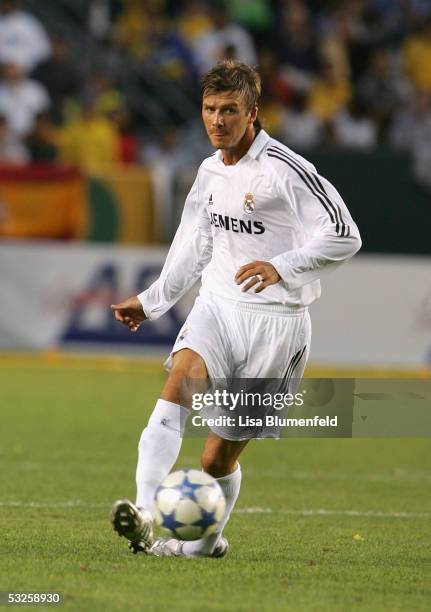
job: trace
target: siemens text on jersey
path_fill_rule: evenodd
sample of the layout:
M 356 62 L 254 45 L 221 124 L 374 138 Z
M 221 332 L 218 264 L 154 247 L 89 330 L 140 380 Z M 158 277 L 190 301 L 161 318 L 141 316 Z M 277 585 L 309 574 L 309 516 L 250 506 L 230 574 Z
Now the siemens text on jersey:
M 261 221 L 244 220 L 213 212 L 210 212 L 210 218 L 211 224 L 217 227 L 232 231 L 237 233 L 262 234 L 265 232 L 265 227 Z

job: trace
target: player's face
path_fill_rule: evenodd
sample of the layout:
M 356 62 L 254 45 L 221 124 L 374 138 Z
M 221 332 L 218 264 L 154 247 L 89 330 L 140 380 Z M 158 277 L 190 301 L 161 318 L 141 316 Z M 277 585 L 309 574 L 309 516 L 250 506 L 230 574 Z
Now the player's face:
M 202 112 L 203 121 L 209 138 L 213 147 L 220 149 L 232 150 L 239 145 L 247 130 L 253 123 L 256 118 L 257 112 L 257 108 L 247 109 L 242 93 L 234 92 L 222 92 L 207 95 L 203 97 Z

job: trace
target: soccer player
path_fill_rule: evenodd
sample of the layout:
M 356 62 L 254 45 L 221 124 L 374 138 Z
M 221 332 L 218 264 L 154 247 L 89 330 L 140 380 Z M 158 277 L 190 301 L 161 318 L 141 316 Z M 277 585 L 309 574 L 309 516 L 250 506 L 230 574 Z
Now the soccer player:
M 136 476 L 137 490 L 136 504 L 124 499 L 115 503 L 112 512 L 113 525 L 118 534 L 128 539 L 131 550 L 161 556 L 224 556 L 229 543 L 221 536 L 240 492 L 241 473 L 238 457 L 254 434 L 216 428 L 206 439 L 201 460 L 203 469 L 218 480 L 226 499 L 226 513 L 218 531 L 204 539 L 187 542 L 166 538 L 154 542 L 151 512 L 156 488 L 171 470 L 179 454 L 185 422 L 189 413 L 180 396 L 181 383 L 186 379 L 276 378 L 300 381 L 309 354 L 311 332 L 308 307 L 320 294 L 320 276 L 353 256 L 361 246 L 359 232 L 338 192 L 310 163 L 261 129 L 257 116 L 261 84 L 257 71 L 243 63 L 226 59 L 202 77 L 202 117 L 210 142 L 217 151 L 202 163 L 186 201 L 181 221 L 159 278 L 142 293 L 112 306 L 116 318 L 135 333 L 145 320 L 157 319 L 176 303 L 200 277 L 202 284 L 200 292 L 166 363 L 169 375 L 149 421 L 140 438 Z

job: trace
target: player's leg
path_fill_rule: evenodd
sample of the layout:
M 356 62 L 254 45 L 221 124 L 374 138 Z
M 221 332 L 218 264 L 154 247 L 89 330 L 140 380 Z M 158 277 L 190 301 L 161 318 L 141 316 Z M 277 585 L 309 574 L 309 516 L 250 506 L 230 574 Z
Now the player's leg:
M 182 546 L 182 553 L 187 556 L 212 556 L 220 540 L 223 530 L 229 519 L 238 497 L 241 484 L 241 469 L 237 459 L 247 444 L 249 440 L 237 441 L 230 441 L 221 438 L 214 433 L 210 433 L 206 440 L 201 460 L 203 470 L 213 476 L 219 484 L 224 494 L 226 501 L 226 509 L 224 517 L 217 531 L 206 538 L 189 542 L 184 542 Z
M 238 464 L 238 458 L 245 447 L 250 440 L 225 440 L 211 431 L 207 436 L 201 458 L 201 462 L 203 470 L 211 475 L 216 479 L 226 477 L 236 471 Z
M 189 415 L 189 410 L 180 404 L 180 392 L 182 384 L 185 378 L 202 379 L 207 379 L 207 371 L 203 359 L 195 352 L 189 349 L 182 349 L 174 355 L 172 368 L 146 428 L 142 433 L 139 443 L 139 456 L 136 475 L 137 493 L 137 506 L 147 509 L 151 509 L 156 488 L 169 472 L 176 461 L 180 450 L 185 423 Z
M 235 312 L 237 335 L 245 339 L 243 345 L 247 346 L 248 356 L 247 360 L 243 359 L 241 342 L 234 345 L 234 362 L 241 364 L 235 371 L 236 378 L 278 378 L 287 390 L 294 393 L 303 374 L 309 351 L 311 332 L 309 316 L 307 310 L 295 316 L 288 315 L 267 317 L 258 312 L 239 312 Z M 217 478 L 225 494 L 227 505 L 225 516 L 218 533 L 203 540 L 182 543 L 181 554 L 199 556 L 210 556 L 222 540 L 221 535 L 223 529 L 226 525 L 239 493 L 241 481 L 241 473 L 237 459 L 248 441 L 230 441 L 223 439 L 223 431 L 219 430 L 220 437 L 212 433 L 207 440 L 202 458 L 203 469 Z M 229 437 L 235 437 L 235 429 L 229 431 Z M 257 427 L 256 434 L 261 435 L 261 428 Z
M 119 500 L 114 506 L 112 513 L 112 520 L 115 530 L 130 541 L 130 548 L 135 552 L 148 550 L 152 543 L 152 517 L 151 512 L 155 492 L 160 483 L 167 475 L 176 461 L 181 447 L 183 431 L 189 412 L 180 402 L 180 390 L 184 378 L 207 379 L 207 371 L 204 361 L 197 353 L 189 349 L 182 349 L 173 355 L 173 362 L 171 371 L 146 427 L 141 434 L 138 449 L 138 461 L 136 473 L 137 494 L 136 505 L 126 500 Z

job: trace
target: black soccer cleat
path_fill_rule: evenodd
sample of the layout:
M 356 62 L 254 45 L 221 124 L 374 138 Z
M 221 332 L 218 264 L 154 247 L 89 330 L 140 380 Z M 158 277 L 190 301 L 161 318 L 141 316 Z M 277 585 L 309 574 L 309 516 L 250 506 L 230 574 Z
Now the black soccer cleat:
M 114 503 L 111 513 L 111 521 L 113 528 L 121 537 L 125 537 L 129 542 L 129 548 L 135 554 L 139 552 L 147 553 L 153 544 L 154 540 L 153 533 L 153 519 L 149 512 L 140 510 L 130 501 L 126 499 L 121 499 Z

